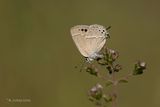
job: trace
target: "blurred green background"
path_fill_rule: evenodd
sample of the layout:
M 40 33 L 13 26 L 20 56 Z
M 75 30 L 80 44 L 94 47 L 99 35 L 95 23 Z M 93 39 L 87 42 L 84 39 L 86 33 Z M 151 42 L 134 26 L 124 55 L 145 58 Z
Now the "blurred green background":
M 80 24 L 100 24 L 106 26 L 111 25 L 112 27 L 110 31 L 111 37 L 108 41 L 108 47 L 118 50 L 120 54 L 119 62 L 123 65 L 123 69 L 122 74 L 126 74 L 132 69 L 134 62 L 139 59 L 148 62 L 148 67 L 146 73 L 143 75 L 130 79 L 129 84 L 120 86 L 119 90 L 118 107 L 160 107 L 160 79 L 159 77 L 160 73 L 159 69 L 160 51 L 160 6 L 160 1 L 156 0 L 77 0 L 0 0 L 0 107 L 95 107 L 92 103 L 88 101 L 87 95 L 87 90 L 94 85 L 97 81 L 95 77 L 91 76 L 85 72 L 78 72 L 79 70 L 74 68 L 75 65 L 79 66 L 84 59 L 75 46 L 70 34 L 70 28 L 75 25 Z M 7 101 L 7 99 L 17 99 L 30 99 L 31 102 L 16 103 Z

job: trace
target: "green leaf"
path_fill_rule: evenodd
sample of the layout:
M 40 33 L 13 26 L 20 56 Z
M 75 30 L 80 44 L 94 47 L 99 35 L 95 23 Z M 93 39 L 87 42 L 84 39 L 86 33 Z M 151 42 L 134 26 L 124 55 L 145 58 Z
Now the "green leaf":
M 95 97 L 96 100 L 100 100 L 102 97 L 102 92 L 98 92 Z
M 97 60 L 98 64 L 102 65 L 105 66 L 103 65 L 108 65 L 107 61 L 103 59 L 99 59 L 101 60 Z
M 139 75 L 143 74 L 143 70 L 139 69 L 135 70 L 134 69 L 133 75 Z
M 107 101 L 107 103 L 112 101 L 112 97 L 109 95 L 103 95 L 103 98 L 106 103 Z
M 94 100 L 90 95 L 88 99 L 92 102 L 94 102 Z
M 98 71 L 94 68 L 90 67 L 87 67 L 86 69 L 86 73 L 87 72 L 92 75 L 97 76 L 98 75 Z
M 105 83 L 106 87 L 107 87 L 114 84 L 113 83 L 112 81 L 108 81 Z
M 128 80 L 124 79 L 121 79 L 117 82 L 120 83 L 128 83 Z

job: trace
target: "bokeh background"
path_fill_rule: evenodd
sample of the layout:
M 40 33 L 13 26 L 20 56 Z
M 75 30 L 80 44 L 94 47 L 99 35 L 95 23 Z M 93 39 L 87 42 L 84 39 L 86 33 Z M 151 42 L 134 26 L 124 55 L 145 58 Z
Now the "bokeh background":
M 119 74 L 126 74 L 131 71 L 135 62 L 140 59 L 146 61 L 148 65 L 147 70 L 144 75 L 131 78 L 128 84 L 120 85 L 119 90 L 118 107 L 160 107 L 160 77 L 159 79 L 160 71 L 160 29 L 160 0 L 80 0 L 0 0 L 0 106 L 3 107 L 95 107 L 92 103 L 88 101 L 87 95 L 87 90 L 93 86 L 98 79 L 84 72 L 80 72 L 74 67 L 81 65 L 83 58 L 81 54 L 78 51 L 70 35 L 70 28 L 75 25 L 80 24 L 100 24 L 106 26 L 111 25 L 112 27 L 110 31 L 111 39 L 108 40 L 108 47 L 118 50 L 120 54 L 119 62 L 123 65 L 123 71 Z M 30 99 L 30 102 L 10 102 L 6 99 Z

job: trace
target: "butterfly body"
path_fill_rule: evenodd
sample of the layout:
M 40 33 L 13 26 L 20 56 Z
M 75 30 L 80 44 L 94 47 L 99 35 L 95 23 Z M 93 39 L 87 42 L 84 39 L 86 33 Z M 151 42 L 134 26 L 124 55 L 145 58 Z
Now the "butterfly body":
M 99 55 L 99 52 L 103 47 L 106 42 L 106 38 L 107 38 L 109 33 L 107 31 L 105 27 L 101 25 L 94 24 L 92 25 L 78 25 L 71 28 L 71 34 L 74 41 L 77 47 L 81 54 L 85 57 L 87 57 L 87 60 L 90 61 L 91 61 L 97 58 L 102 56 L 103 55 Z

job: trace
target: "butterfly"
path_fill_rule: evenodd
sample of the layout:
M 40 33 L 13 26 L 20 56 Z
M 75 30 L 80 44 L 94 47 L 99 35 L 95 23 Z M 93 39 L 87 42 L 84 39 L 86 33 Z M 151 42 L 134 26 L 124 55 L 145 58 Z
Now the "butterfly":
M 71 31 L 72 38 L 75 44 L 82 55 L 87 58 L 87 62 L 88 60 L 89 62 L 95 59 L 102 57 L 103 56 L 99 54 L 100 50 L 102 49 L 106 42 L 106 40 L 109 36 L 109 34 L 107 30 L 111 27 L 105 28 L 104 26 L 96 24 L 92 24 L 94 25 L 77 25 L 71 28 L 70 33 Z

